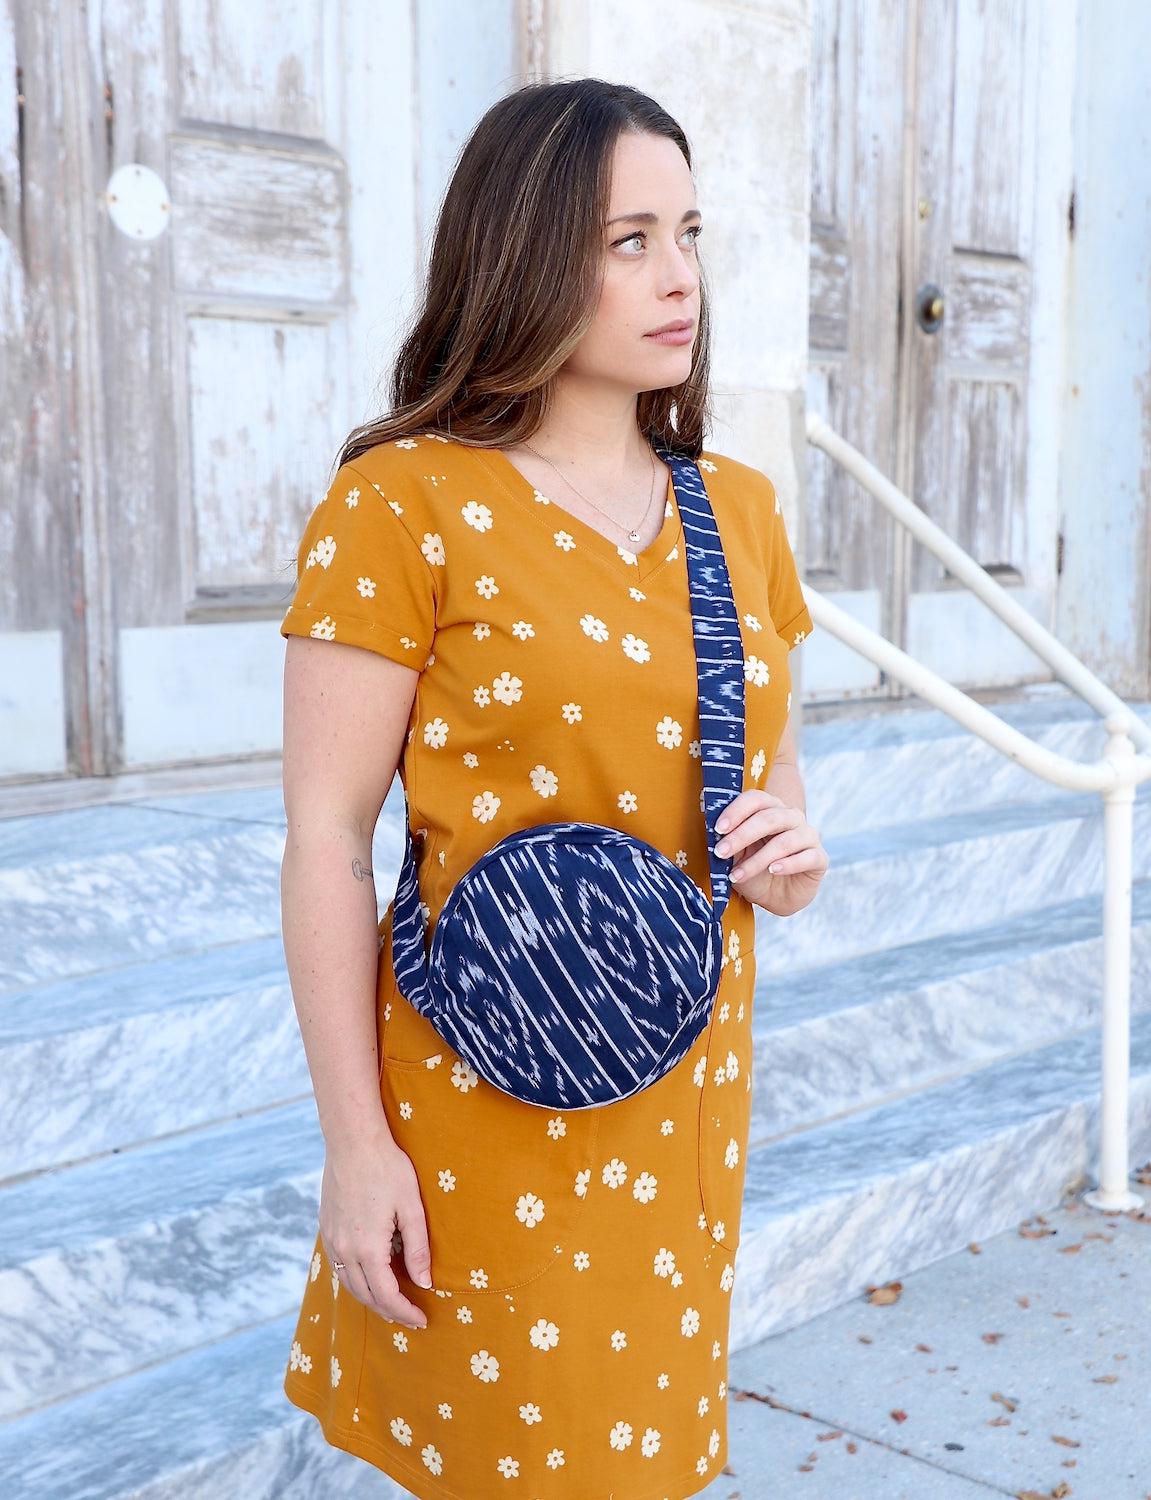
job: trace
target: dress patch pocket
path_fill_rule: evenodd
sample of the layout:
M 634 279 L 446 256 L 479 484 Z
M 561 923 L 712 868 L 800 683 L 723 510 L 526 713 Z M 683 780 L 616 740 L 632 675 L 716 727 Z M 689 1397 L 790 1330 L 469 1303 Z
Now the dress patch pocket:
M 598 1128 L 598 1109 L 553 1112 L 514 1099 L 487 1083 L 445 1043 L 425 1061 L 385 1059 L 381 1093 L 391 1134 L 415 1166 L 428 1228 L 433 1286 L 442 1290 L 473 1293 L 510 1289 L 541 1276 L 570 1250 L 570 1237 L 583 1209 Z
M 508 1290 L 539 1278 L 571 1251 L 571 1235 L 583 1212 L 602 1109 L 552 1110 L 520 1101 L 485 1081 L 399 993 L 393 977 L 381 974 L 381 995 L 388 1017 L 382 1029 L 381 1097 L 390 1132 L 415 1166 L 428 1229 L 433 1289 L 471 1294 Z M 397 1257 L 393 1266 L 402 1275 L 402 1261 Z

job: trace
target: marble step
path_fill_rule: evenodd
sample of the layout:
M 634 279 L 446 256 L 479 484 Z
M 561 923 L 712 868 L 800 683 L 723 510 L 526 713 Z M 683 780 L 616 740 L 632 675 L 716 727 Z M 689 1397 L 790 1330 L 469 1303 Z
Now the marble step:
M 782 976 L 757 976 L 753 1030 L 755 1047 L 752 1138 L 760 1141 L 829 1117 L 873 1105 L 1098 1024 L 1102 997 L 1102 901 L 1095 893 L 939 938 L 929 938 Z M 1131 1001 L 1133 1013 L 1151 1009 L 1151 880 L 1133 884 Z
M 1060 793 L 1058 787 L 1027 770 L 937 709 L 921 706 L 878 711 L 869 704 L 821 721 L 814 714 L 805 721 L 802 734 L 802 760 L 807 806 L 815 812 L 814 822 L 824 837 L 966 811 L 989 810 L 1002 803 L 1045 802 Z M 1048 749 L 1084 763 L 1104 756 L 1107 736 L 1098 714 L 1060 686 L 1038 695 L 1025 690 L 1017 698 L 985 705 L 992 713 Z M 1145 723 L 1151 726 L 1151 703 L 1132 702 L 1129 707 Z
M 279 867 L 283 844 L 283 802 L 279 787 L 167 798 L 154 804 L 121 804 L 14 822 L 43 825 L 43 834 L 0 820 L 0 1071 L 7 1085 L 0 1098 L 0 1178 L 70 1161 L 309 1093 L 311 1088 L 284 962 L 279 909 Z M 158 904 L 147 873 L 157 867 L 185 871 L 196 871 L 190 905 L 210 913 L 201 926 L 169 913 L 182 899 Z M 388 797 L 373 839 L 374 869 L 389 872 L 402 855 L 402 797 Z M 133 860 L 139 865 L 135 885 L 109 898 L 109 887 Z M 28 900 L 43 901 L 50 914 L 32 927 L 26 911 Z M 386 872 L 377 885 L 381 912 L 390 899 L 395 880 Z M 88 907 L 73 897 L 80 885 L 93 895 Z M 26 863 L 35 849 L 40 857 L 33 878 Z M 43 941 L 45 927 L 57 928 L 52 946 Z M 57 906 L 43 895 L 55 880 Z
M 816 901 L 791 917 L 777 918 L 758 907 L 755 912 L 757 974 L 778 975 L 881 952 L 916 941 L 964 934 L 991 920 L 1017 916 L 1055 902 L 1088 897 L 1104 889 L 1104 826 L 1101 800 L 1094 794 L 1063 793 L 1050 800 L 1012 803 L 822 838 L 831 860 Z M 1151 782 L 1141 787 L 1133 808 L 1133 880 L 1151 878 Z
M 1077 1188 L 1096 1182 L 1100 1077 L 1099 1033 L 1093 1029 L 902 1099 L 777 1140 L 749 1153 L 734 1297 L 732 1347 L 742 1348 L 801 1323 L 887 1282 L 1016 1225 Z M 1132 1017 L 1129 1157 L 1135 1167 L 1151 1154 L 1151 1012 Z
M 280 872 L 286 825 L 279 786 L 101 805 L 0 821 L 0 994 L 281 933 Z M 403 788 L 397 777 L 390 788 L 374 835 L 373 852 L 386 874 L 376 882 L 381 911 L 391 897 L 403 852 Z
M 0 1004 L 0 1172 L 5 1177 L 92 1156 L 311 1093 L 311 1083 L 285 968 L 282 942 L 277 935 L 106 970 L 8 993 Z
M 409 1493 L 370 1464 L 325 1443 L 314 1418 L 289 1403 L 280 1386 L 295 1329 L 295 1310 L 0 1426 L 0 1468 L 6 1500 L 244 1500 L 309 1500 L 339 1496 L 343 1500 L 403 1500 Z
M 314 1241 L 324 1145 L 312 1096 L 307 1100 L 194 1130 L 9 1183 L 0 1190 L 0 1348 L 0 1419 L 65 1398 L 298 1305 Z
M 279 871 L 284 835 L 277 823 L 201 816 L 127 804 L 110 804 L 0 822 L 0 993 L 214 946 L 279 932 Z

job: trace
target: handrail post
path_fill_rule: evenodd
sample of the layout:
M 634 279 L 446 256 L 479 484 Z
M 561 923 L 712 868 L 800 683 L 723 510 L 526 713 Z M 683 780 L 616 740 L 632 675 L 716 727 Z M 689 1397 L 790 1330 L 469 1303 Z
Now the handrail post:
M 1132 927 L 1132 851 L 1135 790 L 1132 777 L 1121 774 L 1136 753 L 1133 739 L 1125 731 L 1126 715 L 1113 712 L 1104 721 L 1108 736 L 1106 756 L 1120 773 L 1114 784 L 1103 791 L 1104 809 L 1103 986 L 1101 1028 L 1101 1094 L 1099 1114 L 1098 1185 L 1082 1194 L 1082 1202 L 1105 1212 L 1122 1212 L 1143 1207 L 1143 1198 L 1129 1188 L 1129 1134 L 1130 1016 Z

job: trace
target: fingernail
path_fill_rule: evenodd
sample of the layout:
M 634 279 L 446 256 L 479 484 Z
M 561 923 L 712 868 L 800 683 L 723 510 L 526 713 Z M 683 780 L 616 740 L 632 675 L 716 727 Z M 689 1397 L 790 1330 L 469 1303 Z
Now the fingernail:
M 430 1276 L 430 1273 L 424 1272 L 417 1279 L 417 1284 L 425 1288 L 430 1288 L 432 1285 L 432 1280 Z

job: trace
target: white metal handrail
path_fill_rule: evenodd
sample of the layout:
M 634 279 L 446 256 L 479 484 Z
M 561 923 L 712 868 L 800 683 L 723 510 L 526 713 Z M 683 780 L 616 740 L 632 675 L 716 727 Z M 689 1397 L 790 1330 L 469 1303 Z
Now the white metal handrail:
M 806 584 L 803 591 L 813 622 L 1029 771 L 1067 789 L 1099 791 L 1104 801 L 1105 874 L 1103 900 L 1104 955 L 1099 1162 L 1097 1186 L 1082 1197 L 1089 1205 L 1108 1213 L 1142 1207 L 1143 1198 L 1129 1189 L 1130 992 L 1132 931 L 1132 851 L 1135 787 L 1151 777 L 1151 754 L 1137 754 L 1136 744 L 1151 750 L 1151 729 L 1124 702 L 1028 612 L 917 505 L 815 412 L 807 413 L 807 438 L 846 470 L 1052 668 L 1053 672 L 1102 716 L 1108 739 L 1102 760 L 1084 763 L 1046 749 Z

